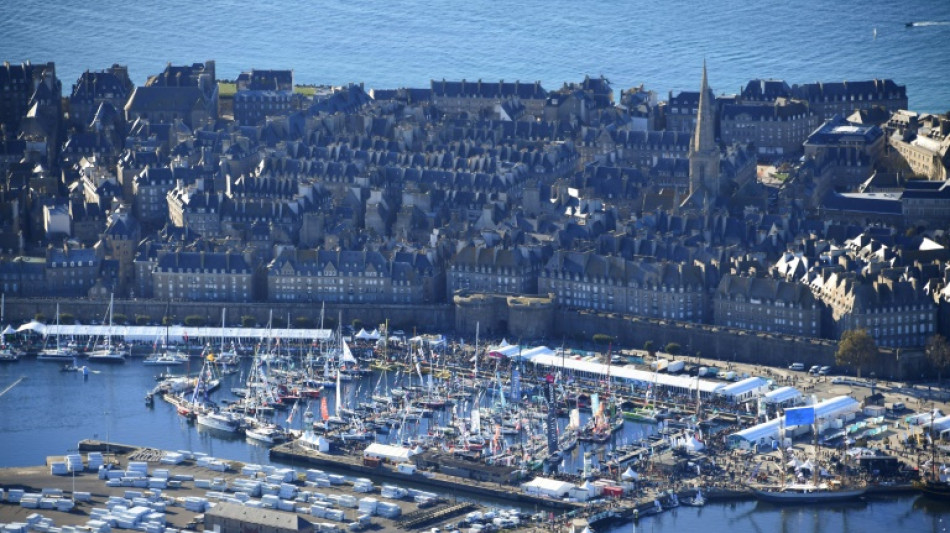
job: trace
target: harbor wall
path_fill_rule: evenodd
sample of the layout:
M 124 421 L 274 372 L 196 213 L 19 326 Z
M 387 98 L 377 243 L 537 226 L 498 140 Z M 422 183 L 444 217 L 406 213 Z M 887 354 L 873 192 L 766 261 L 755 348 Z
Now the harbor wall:
M 648 341 L 652 341 L 657 349 L 662 350 L 669 342 L 681 345 L 680 354 L 685 357 L 699 356 L 743 363 L 785 367 L 794 362 L 802 362 L 806 368 L 814 365 L 835 366 L 836 341 L 738 329 L 717 326 L 579 310 L 559 309 L 555 314 L 553 329 L 568 339 L 590 342 L 596 333 L 612 336 L 619 345 L 640 348 Z M 924 378 L 929 366 L 922 350 L 880 349 L 876 359 L 862 373 L 866 377 L 873 371 L 878 378 L 907 380 Z

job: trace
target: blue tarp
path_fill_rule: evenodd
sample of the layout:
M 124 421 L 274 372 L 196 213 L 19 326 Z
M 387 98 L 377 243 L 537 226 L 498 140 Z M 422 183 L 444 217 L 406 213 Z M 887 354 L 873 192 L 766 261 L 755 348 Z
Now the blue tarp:
M 815 410 L 813 406 L 790 409 L 785 409 L 785 424 L 790 427 L 793 426 L 806 425 L 814 423 L 815 419 Z

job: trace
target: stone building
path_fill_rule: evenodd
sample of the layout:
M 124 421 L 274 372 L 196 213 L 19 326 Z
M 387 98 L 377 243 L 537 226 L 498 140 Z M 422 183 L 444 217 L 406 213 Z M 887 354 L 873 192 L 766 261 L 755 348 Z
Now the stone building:
M 804 144 L 804 153 L 806 157 L 813 159 L 822 167 L 830 186 L 837 188 L 852 188 L 865 181 L 872 173 L 876 162 L 883 153 L 885 142 L 883 131 L 876 125 L 853 124 L 848 122 L 840 115 L 834 115 L 808 136 Z
M 900 85 L 889 79 L 874 79 L 870 80 L 835 82 L 822 82 L 792 86 L 791 93 L 793 98 L 805 101 L 821 120 L 827 120 L 836 115 L 847 116 L 857 109 L 868 109 L 881 106 L 892 112 L 902 109 L 907 109 L 907 101 L 906 86 Z
M 266 265 L 267 300 L 278 302 L 345 302 L 362 304 L 381 303 L 427 304 L 443 301 L 442 284 L 443 278 L 425 253 L 397 253 L 389 260 L 381 252 L 365 251 L 317 250 L 288 250 Z
M 213 237 L 219 235 L 221 231 L 221 211 L 223 199 L 222 195 L 206 188 L 206 180 L 198 180 L 194 183 L 186 185 L 182 181 L 178 180 L 175 187 L 166 194 L 169 220 L 174 225 L 180 227 L 186 227 L 205 237 Z
M 67 297 L 85 297 L 96 282 L 100 272 L 101 259 L 93 248 L 79 248 L 66 245 L 62 247 L 49 247 L 46 254 L 45 285 L 41 291 L 33 293 L 33 295 L 53 295 Z
M 818 125 L 818 118 L 804 102 L 779 98 L 769 105 L 744 103 L 724 105 L 720 115 L 720 130 L 721 140 L 724 144 L 741 143 L 753 143 L 756 147 L 759 157 L 765 160 L 796 156 L 802 152 L 802 144 Z
M 253 300 L 257 283 L 255 264 L 242 254 L 230 252 L 159 251 L 156 264 L 152 271 L 154 298 L 167 301 L 215 301 L 246 302 Z
M 234 96 L 233 103 L 234 118 L 243 125 L 258 125 L 264 123 L 266 116 L 288 115 L 293 107 L 294 91 L 293 70 L 252 70 L 248 72 L 242 72 L 236 81 L 237 91 Z
M 827 337 L 838 338 L 847 330 L 866 329 L 881 347 L 920 347 L 936 332 L 937 308 L 933 299 L 928 297 L 917 279 L 905 280 L 900 277 L 900 269 L 883 270 L 875 279 L 862 279 L 852 272 L 827 272 L 814 275 L 810 281 L 811 288 L 817 297 L 827 305 L 831 315 L 827 317 L 825 333 Z
M 69 98 L 69 113 L 71 122 L 84 127 L 89 124 L 102 103 L 107 103 L 117 110 L 123 109 L 126 102 L 133 89 L 134 85 L 129 76 L 127 66 L 115 64 L 109 68 L 98 71 L 84 71 L 72 88 L 72 92 Z
M 950 178 L 950 116 L 946 115 L 919 114 L 911 111 L 899 110 L 891 115 L 884 127 L 888 147 L 899 155 L 911 173 L 929 180 L 944 181 Z
M 708 295 L 703 268 L 697 265 L 653 261 L 645 259 L 636 261 L 590 253 L 559 251 L 548 261 L 539 275 L 538 289 L 541 294 L 553 294 L 562 307 L 589 309 L 658 318 L 667 318 L 693 322 L 703 322 L 707 314 Z
M 821 337 L 823 304 L 815 298 L 808 286 L 797 282 L 777 279 L 726 274 L 722 278 L 713 298 L 713 323 L 717 325 L 742 329 L 771 332 L 814 338 Z
M 459 290 L 508 294 L 536 294 L 538 289 L 538 276 L 542 263 L 543 257 L 540 249 L 524 247 L 488 247 L 480 245 L 465 245 L 449 260 L 446 278 L 446 293 L 452 294 Z
M 525 108 L 525 113 L 535 117 L 542 116 L 547 94 L 538 81 L 534 83 L 506 82 L 502 81 L 496 82 L 469 81 L 465 80 L 457 81 L 442 81 L 430 80 L 432 103 L 445 112 L 457 114 L 462 112 L 477 116 L 483 109 L 492 109 L 497 105 L 510 98 L 518 98 Z

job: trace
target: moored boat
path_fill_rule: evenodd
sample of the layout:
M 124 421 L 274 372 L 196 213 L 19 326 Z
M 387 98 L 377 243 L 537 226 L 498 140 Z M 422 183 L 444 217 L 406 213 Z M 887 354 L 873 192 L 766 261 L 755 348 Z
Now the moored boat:
M 797 483 L 769 489 L 753 489 L 753 493 L 758 500 L 776 504 L 804 504 L 854 501 L 859 499 L 867 492 L 865 487 L 835 489 L 824 483 L 816 485 L 811 483 Z

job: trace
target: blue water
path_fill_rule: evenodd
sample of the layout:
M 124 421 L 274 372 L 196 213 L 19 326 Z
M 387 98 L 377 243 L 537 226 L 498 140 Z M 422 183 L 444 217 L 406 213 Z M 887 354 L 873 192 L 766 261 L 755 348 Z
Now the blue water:
M 549 90 L 587 75 L 606 75 L 618 90 L 642 84 L 665 97 L 667 91 L 697 90 L 704 57 L 708 63 L 711 86 L 719 93 L 736 93 L 749 79 L 771 77 L 794 83 L 889 78 L 907 86 L 911 109 L 939 113 L 950 109 L 950 66 L 945 57 L 950 40 L 950 2 L 943 0 L 894 0 L 763 2 L 717 0 L 648 2 L 496 1 L 437 2 L 400 0 L 294 2 L 286 0 L 252 3 L 224 0 L 147 2 L 64 0 L 54 3 L 22 0 L 4 3 L 0 34 L 0 57 L 7 60 L 55 61 L 66 90 L 84 69 L 101 69 L 115 62 L 128 64 L 134 81 L 141 84 L 148 75 L 160 72 L 168 61 L 178 64 L 216 59 L 219 78 L 233 78 L 249 68 L 294 68 L 298 82 L 324 84 L 364 82 L 367 87 L 427 86 L 430 78 L 539 81 Z M 913 21 L 927 23 L 907 29 L 905 23 Z

